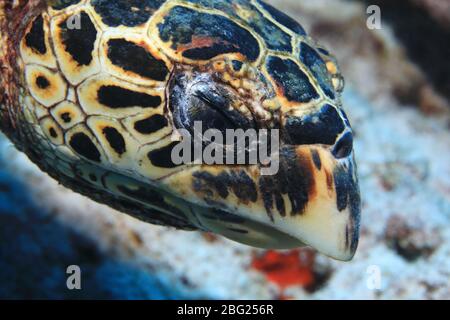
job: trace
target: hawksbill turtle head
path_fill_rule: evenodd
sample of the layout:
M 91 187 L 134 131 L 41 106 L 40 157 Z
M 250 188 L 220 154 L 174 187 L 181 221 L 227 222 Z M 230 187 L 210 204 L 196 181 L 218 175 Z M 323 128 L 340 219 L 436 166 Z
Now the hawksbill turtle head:
M 5 45 L 0 53 L 0 62 L 7 72 L 0 82 L 3 86 L 2 126 L 17 146 L 44 170 L 66 186 L 95 200 L 153 223 L 215 232 L 242 243 L 264 248 L 284 249 L 309 245 L 336 259 L 348 260 L 354 256 L 358 241 L 361 203 L 353 149 L 353 131 L 340 103 L 343 81 L 334 57 L 314 42 L 297 22 L 260 0 L 178 0 L 113 1 L 97 0 L 37 1 L 22 1 L 3 16 L 17 17 L 17 36 L 9 24 L 0 23 Z M 197 134 L 200 138 L 200 160 L 195 156 Z M 213 162 L 204 158 L 208 150 Z
M 173 73 L 168 92 L 168 107 L 174 127 L 193 137 L 200 131 L 203 135 L 203 152 L 214 150 L 214 165 L 194 165 L 169 177 L 165 181 L 170 189 L 202 207 L 209 206 L 208 214 L 202 216 L 201 222 L 207 229 L 243 243 L 258 247 L 283 249 L 309 245 L 334 258 L 348 261 L 354 254 L 358 243 L 360 211 L 360 197 L 353 146 L 353 132 L 348 119 L 341 106 L 339 98 L 342 88 L 340 75 L 330 73 L 327 68 L 335 69 L 330 59 L 327 66 L 326 58 L 313 48 L 305 45 L 304 49 L 305 59 L 285 59 L 274 55 L 266 58 L 260 70 L 234 60 L 215 62 L 201 68 L 179 70 Z M 261 156 L 259 147 L 267 147 L 272 162 L 251 163 L 251 151 Z M 227 151 L 231 148 L 237 154 L 243 150 L 240 164 L 236 164 L 237 156 L 227 165 Z M 262 146 L 259 140 L 251 150 L 248 139 L 265 137 L 261 132 L 267 133 L 268 144 Z M 238 132 L 236 141 L 227 135 Z M 243 82 L 247 83 L 247 91 L 240 90 Z M 235 84 L 230 79 L 239 78 L 240 85 Z M 202 125 L 196 132 L 196 122 Z M 235 141 L 232 145 L 225 141 Z M 256 135 L 249 134 L 253 129 Z

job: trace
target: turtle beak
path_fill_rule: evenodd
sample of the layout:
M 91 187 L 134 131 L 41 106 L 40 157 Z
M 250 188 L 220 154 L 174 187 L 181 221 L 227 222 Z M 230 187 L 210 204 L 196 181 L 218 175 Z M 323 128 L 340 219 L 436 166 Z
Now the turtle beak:
M 333 258 L 346 261 L 352 259 L 358 245 L 361 204 L 358 181 L 353 152 L 344 158 L 338 159 L 328 148 L 319 146 L 299 146 L 282 150 L 280 156 L 280 172 L 271 178 L 262 178 L 277 184 L 282 191 L 286 191 L 288 201 L 285 201 L 285 213 L 277 219 L 276 214 L 280 214 L 275 205 L 273 209 L 274 222 L 278 229 Z
M 260 166 L 208 166 L 204 165 L 185 170 L 164 180 L 170 190 L 174 191 L 190 204 L 190 212 L 195 213 L 195 219 L 199 228 L 217 233 L 236 241 L 257 247 L 276 249 L 288 249 L 308 245 L 335 259 L 347 261 L 352 259 L 358 245 L 360 213 L 360 199 L 358 183 L 353 153 L 349 153 L 346 157 L 337 158 L 328 146 L 316 145 L 304 145 L 300 146 L 284 146 L 280 149 L 279 160 L 279 169 L 274 175 L 262 175 Z

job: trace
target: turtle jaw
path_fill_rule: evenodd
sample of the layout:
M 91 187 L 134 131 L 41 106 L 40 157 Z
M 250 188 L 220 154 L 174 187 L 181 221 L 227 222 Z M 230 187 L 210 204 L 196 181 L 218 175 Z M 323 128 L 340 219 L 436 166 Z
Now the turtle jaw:
M 169 189 L 180 197 L 188 201 L 200 224 L 200 228 L 215 232 L 235 241 L 261 248 L 286 249 L 308 245 L 335 259 L 347 261 L 352 259 L 358 245 L 360 212 L 360 196 L 353 154 L 341 159 L 335 159 L 329 147 L 319 145 L 315 146 L 282 146 L 280 153 L 280 171 L 273 176 L 263 176 L 259 166 L 195 166 L 163 180 Z
M 353 152 L 344 158 L 337 159 L 327 146 L 298 146 L 297 151 L 297 162 L 314 164 L 308 166 L 302 165 L 297 168 L 305 170 L 309 168 L 312 176 L 310 189 L 307 203 L 302 211 L 292 212 L 276 222 L 277 228 L 311 246 L 326 255 L 338 260 L 348 261 L 352 259 L 357 249 L 359 238 L 359 229 L 361 209 L 361 201 L 355 160 Z

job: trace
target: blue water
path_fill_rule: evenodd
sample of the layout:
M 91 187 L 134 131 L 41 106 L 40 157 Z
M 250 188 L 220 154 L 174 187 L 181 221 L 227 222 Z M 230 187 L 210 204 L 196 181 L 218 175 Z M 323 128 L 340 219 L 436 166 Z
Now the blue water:
M 0 160 L 0 299 L 142 299 L 182 299 L 187 298 L 162 282 L 160 278 L 107 255 L 99 251 L 94 243 L 79 233 L 61 224 L 51 217 L 50 213 L 34 204 L 27 196 L 26 187 L 9 173 L 3 169 L 2 160 Z M 69 265 L 78 265 L 81 269 L 81 290 L 69 290 L 66 285 L 67 276 L 66 269 Z

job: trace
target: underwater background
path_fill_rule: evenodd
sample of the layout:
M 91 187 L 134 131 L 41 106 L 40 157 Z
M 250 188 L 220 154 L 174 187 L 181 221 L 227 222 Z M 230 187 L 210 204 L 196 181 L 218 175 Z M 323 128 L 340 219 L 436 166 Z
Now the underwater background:
M 181 231 L 145 224 L 65 189 L 41 171 L 11 145 L 4 137 L 0 135 L 0 299 L 193 299 L 197 298 L 230 299 L 450 299 L 450 0 L 359 1 L 345 0 L 273 0 L 268 2 L 294 17 L 322 44 L 338 57 L 346 82 L 343 102 L 355 132 L 355 145 L 363 203 L 360 242 L 355 258 L 349 262 L 334 261 L 308 248 L 288 251 L 259 250 L 229 241 L 215 235 Z M 81 290 L 68 290 L 66 283 L 68 266 L 79 265 L 81 272 Z M 381 10 L 381 29 L 372 29 L 367 25 L 373 11 L 367 12 L 369 5 L 378 5 Z

